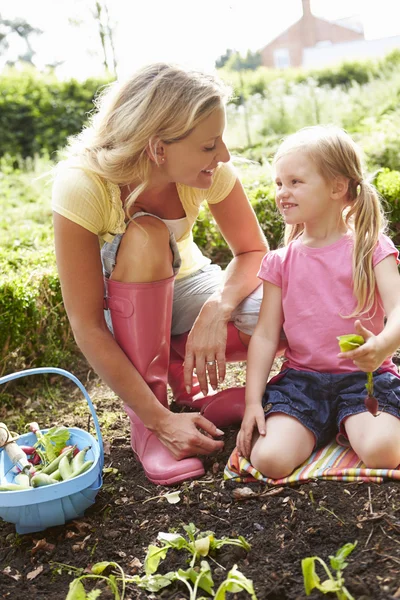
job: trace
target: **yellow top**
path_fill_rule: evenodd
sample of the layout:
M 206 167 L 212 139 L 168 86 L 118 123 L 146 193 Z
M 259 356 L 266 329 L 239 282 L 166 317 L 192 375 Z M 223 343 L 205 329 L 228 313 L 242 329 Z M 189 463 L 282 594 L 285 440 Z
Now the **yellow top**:
M 125 216 L 121 200 L 119 186 L 108 181 L 84 167 L 77 159 L 70 159 L 59 164 L 53 185 L 52 200 L 52 208 L 57 213 L 80 225 L 107 242 L 111 242 L 116 234 L 123 234 L 126 228 Z M 194 223 L 198 216 L 201 204 L 205 201 L 209 204 L 215 204 L 220 202 L 228 196 L 234 186 L 237 176 L 231 164 L 227 163 L 218 166 L 214 174 L 212 185 L 207 189 L 192 188 L 178 183 L 177 190 L 188 221 L 188 227 L 177 242 L 182 261 L 182 265 L 177 277 L 181 278 L 191 274 L 210 263 L 209 259 L 203 255 L 193 240 L 192 229 Z

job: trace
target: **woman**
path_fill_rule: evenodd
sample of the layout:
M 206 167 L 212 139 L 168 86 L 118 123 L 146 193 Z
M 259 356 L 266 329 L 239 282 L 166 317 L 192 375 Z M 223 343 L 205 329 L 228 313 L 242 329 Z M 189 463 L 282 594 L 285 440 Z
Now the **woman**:
M 252 209 L 229 161 L 230 156 L 223 139 L 227 90 L 219 80 L 211 76 L 161 63 L 143 68 L 124 83 L 114 83 L 100 99 L 90 125 L 70 145 L 68 159 L 58 166 L 53 189 L 53 201 L 56 255 L 66 310 L 78 345 L 100 377 L 121 397 L 131 421 L 131 443 L 149 479 L 155 483 L 167 485 L 204 474 L 203 465 L 195 454 L 208 454 L 223 448 L 222 431 L 199 413 L 174 413 L 169 411 L 166 391 L 167 377 L 178 404 L 200 407 L 206 400 L 192 401 L 199 389 L 207 396 L 209 382 L 214 389 L 224 380 L 226 360 L 243 360 L 246 355 L 246 343 L 255 326 L 261 299 L 256 273 L 267 245 Z M 192 228 L 204 200 L 208 201 L 211 212 L 231 249 L 234 257 L 224 274 L 203 255 L 193 241 Z M 221 392 L 206 401 L 214 406 L 209 413 L 215 422 L 228 411 L 244 407 L 244 393 L 238 389 Z M 195 366 L 199 383 L 192 389 L 192 375 Z M 105 242 L 100 253 L 99 238 Z

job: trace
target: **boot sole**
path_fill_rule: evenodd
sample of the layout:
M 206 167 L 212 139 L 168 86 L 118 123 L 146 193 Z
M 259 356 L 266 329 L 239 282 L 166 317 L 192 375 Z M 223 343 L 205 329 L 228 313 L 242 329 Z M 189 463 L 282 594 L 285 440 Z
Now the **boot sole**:
M 201 477 L 205 474 L 205 468 L 200 468 L 187 473 L 182 474 L 166 479 L 158 479 L 152 476 L 143 466 L 135 450 L 132 450 L 136 460 L 139 464 L 143 470 L 148 480 L 154 484 L 159 485 L 168 486 L 194 479 Z

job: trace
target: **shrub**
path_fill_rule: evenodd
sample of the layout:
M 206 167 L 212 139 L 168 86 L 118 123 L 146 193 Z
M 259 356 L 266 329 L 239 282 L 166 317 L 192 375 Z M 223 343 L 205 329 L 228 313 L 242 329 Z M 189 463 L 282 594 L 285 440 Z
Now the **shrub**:
M 20 72 L 11 69 L 2 74 L 0 81 L 0 129 L 2 133 L 0 140 L 0 156 L 7 154 L 24 158 L 32 157 L 36 154 L 51 154 L 65 146 L 68 137 L 79 132 L 93 107 L 93 98 L 100 87 L 106 84 L 107 80 L 88 79 L 81 83 L 74 80 L 60 81 L 51 75 L 45 75 L 30 69 Z
M 378 173 L 375 182 L 375 184 L 380 194 L 382 195 L 386 202 L 387 215 L 389 220 L 391 235 L 393 241 L 398 248 L 400 245 L 400 171 L 391 171 L 387 167 Z

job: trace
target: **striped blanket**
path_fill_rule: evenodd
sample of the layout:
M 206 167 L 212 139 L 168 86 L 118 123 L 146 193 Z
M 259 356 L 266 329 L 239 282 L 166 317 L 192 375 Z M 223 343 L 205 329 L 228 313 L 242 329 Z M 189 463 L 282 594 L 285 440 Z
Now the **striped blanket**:
M 316 451 L 299 467 L 289 476 L 281 479 L 275 480 L 263 476 L 244 458 L 239 456 L 236 447 L 230 456 L 224 471 L 224 479 L 242 482 L 260 481 L 274 485 L 293 484 L 318 479 L 347 482 L 352 481 L 359 481 L 380 483 L 389 479 L 400 480 L 400 469 L 370 469 L 365 466 L 351 448 L 339 446 L 334 440 L 328 445 Z

